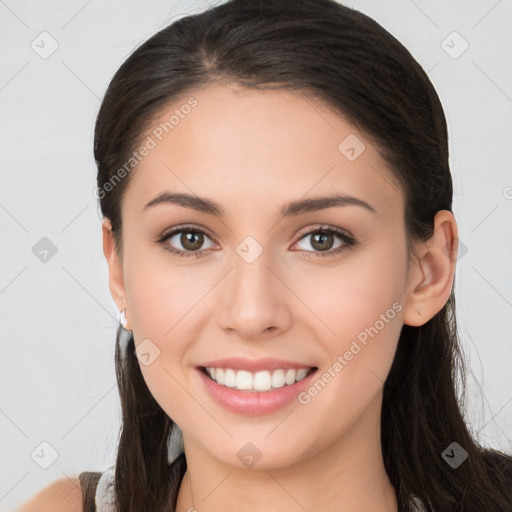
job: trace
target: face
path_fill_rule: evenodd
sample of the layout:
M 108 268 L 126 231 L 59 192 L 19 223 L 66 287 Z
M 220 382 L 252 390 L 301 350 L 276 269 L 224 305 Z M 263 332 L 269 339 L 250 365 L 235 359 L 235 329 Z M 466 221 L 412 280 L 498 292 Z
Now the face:
M 403 321 L 403 306 L 409 291 L 403 197 L 381 157 L 365 135 L 317 101 L 285 91 L 256 91 L 225 85 L 213 85 L 189 95 L 165 109 L 148 134 L 154 143 L 135 169 L 122 204 L 123 232 L 122 275 L 128 318 L 139 353 L 141 370 L 149 389 L 165 412 L 182 428 L 185 444 L 228 464 L 243 467 L 243 453 L 259 452 L 266 467 L 283 467 L 313 456 L 331 445 L 343 443 L 370 410 L 378 417 L 383 385 L 392 363 Z M 169 200 L 145 206 L 163 193 L 189 195 L 178 204 Z M 161 126 L 178 110 L 168 135 Z M 345 197 L 327 204 L 310 200 L 328 197 Z M 216 205 L 198 210 L 198 198 Z M 192 96 L 195 101 L 193 108 L 182 108 Z M 204 367 L 218 368 L 207 377 Z

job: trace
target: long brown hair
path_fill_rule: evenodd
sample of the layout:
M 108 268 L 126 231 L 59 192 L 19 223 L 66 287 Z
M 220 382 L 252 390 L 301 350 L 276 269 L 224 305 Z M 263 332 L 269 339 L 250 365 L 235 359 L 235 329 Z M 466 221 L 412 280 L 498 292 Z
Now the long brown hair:
M 433 234 L 433 219 L 438 210 L 452 210 L 452 184 L 448 160 L 447 128 L 442 106 L 428 76 L 402 44 L 370 17 L 331 0 L 233 0 L 201 13 L 180 18 L 153 36 L 133 52 L 115 74 L 104 97 L 95 126 L 94 153 L 98 168 L 97 189 L 103 216 L 110 219 L 118 253 L 122 257 L 122 222 L 120 204 L 133 172 L 118 173 L 141 142 L 150 123 L 165 105 L 195 88 L 214 82 L 233 83 L 256 89 L 270 88 L 297 91 L 323 101 L 369 136 L 389 164 L 406 200 L 405 215 L 408 242 L 427 239 Z M 395 489 L 400 511 L 412 510 L 414 495 L 423 501 L 428 511 L 448 512 L 512 511 L 512 458 L 496 450 L 482 448 L 467 430 L 462 411 L 465 394 L 466 368 L 457 337 L 453 288 L 444 308 L 422 327 L 403 326 L 394 361 L 385 383 L 381 419 L 381 438 L 385 467 Z M 167 443 L 175 425 L 157 403 L 144 382 L 134 350 L 134 338 L 119 327 L 117 334 L 116 367 L 122 410 L 122 426 L 116 459 L 114 488 L 117 512 L 174 511 L 179 485 L 187 465 L 184 455 L 171 467 L 167 461 Z M 467 452 L 467 459 L 455 470 L 441 454 L 455 441 Z

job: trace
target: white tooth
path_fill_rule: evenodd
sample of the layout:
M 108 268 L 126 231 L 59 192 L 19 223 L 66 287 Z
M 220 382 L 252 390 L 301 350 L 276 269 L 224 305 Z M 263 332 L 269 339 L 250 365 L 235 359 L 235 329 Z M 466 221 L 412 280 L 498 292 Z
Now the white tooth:
M 295 383 L 296 379 L 296 370 L 294 369 L 288 369 L 286 373 L 285 380 L 286 384 L 290 385 Z
M 241 390 L 254 391 L 267 391 L 272 388 L 276 389 L 287 385 L 291 385 L 304 379 L 309 372 L 310 368 L 303 368 L 298 370 L 292 369 L 280 369 L 270 372 L 266 370 L 253 373 L 243 370 L 236 371 L 232 369 L 216 368 L 209 367 L 205 369 L 209 374 L 218 384 Z
M 215 370 L 216 376 L 216 380 L 218 384 L 223 385 L 225 384 L 225 374 L 224 369 L 220 368 L 218 368 Z
M 284 386 L 286 381 L 285 375 L 285 371 L 281 369 L 277 370 L 275 370 L 272 375 L 271 383 L 273 388 L 279 388 Z
M 226 369 L 225 374 L 225 381 L 224 385 L 228 387 L 235 387 L 236 385 L 236 374 L 234 370 L 230 369 Z
M 266 391 L 270 389 L 272 385 L 271 376 L 269 371 L 259 371 L 254 374 L 253 389 L 257 391 Z
M 251 390 L 253 387 L 253 377 L 252 373 L 243 370 L 239 370 L 236 375 L 236 388 L 242 390 Z
M 309 370 L 308 368 L 302 368 L 297 371 L 296 380 L 297 382 L 305 378 Z

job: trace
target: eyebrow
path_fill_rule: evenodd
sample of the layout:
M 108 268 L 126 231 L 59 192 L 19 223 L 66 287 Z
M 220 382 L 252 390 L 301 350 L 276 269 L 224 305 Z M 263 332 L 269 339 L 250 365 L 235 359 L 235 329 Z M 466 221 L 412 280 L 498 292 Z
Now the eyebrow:
M 330 196 L 309 198 L 293 201 L 283 206 L 281 210 L 281 217 L 295 216 L 303 213 L 316 211 L 338 206 L 348 206 L 350 205 L 362 207 L 376 214 L 376 210 L 371 205 L 364 201 L 355 197 L 347 195 L 332 195 Z M 223 217 L 225 213 L 224 209 L 217 203 L 209 199 L 196 196 L 184 193 L 177 193 L 163 192 L 145 205 L 144 211 L 151 207 L 161 204 L 172 204 L 195 210 L 204 213 L 219 217 Z

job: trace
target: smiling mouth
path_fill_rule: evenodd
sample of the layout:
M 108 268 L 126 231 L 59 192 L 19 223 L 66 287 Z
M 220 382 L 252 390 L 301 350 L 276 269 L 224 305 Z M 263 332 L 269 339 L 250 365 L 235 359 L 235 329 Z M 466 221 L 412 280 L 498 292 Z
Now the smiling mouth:
M 309 375 L 317 370 L 317 367 L 313 367 L 296 369 L 278 369 L 270 371 L 266 370 L 255 372 L 251 372 L 244 370 L 238 370 L 226 368 L 200 367 L 200 371 L 210 379 L 222 386 L 242 391 L 258 393 L 269 391 L 289 386 L 301 381 Z

